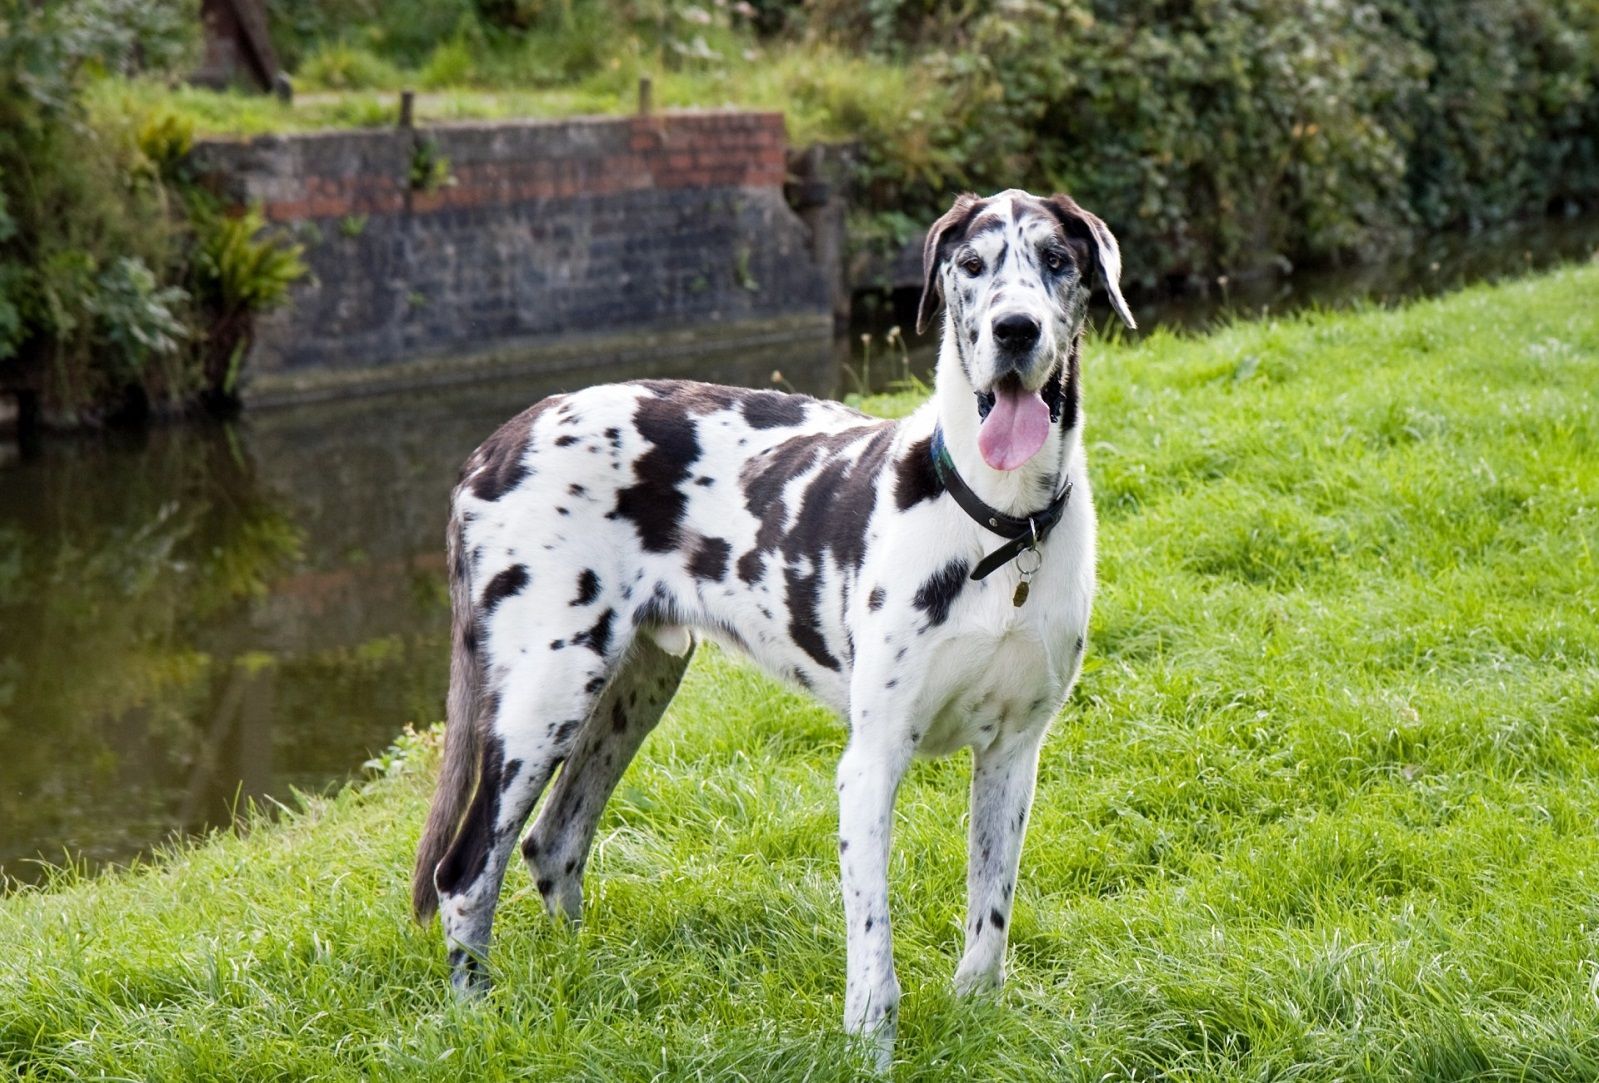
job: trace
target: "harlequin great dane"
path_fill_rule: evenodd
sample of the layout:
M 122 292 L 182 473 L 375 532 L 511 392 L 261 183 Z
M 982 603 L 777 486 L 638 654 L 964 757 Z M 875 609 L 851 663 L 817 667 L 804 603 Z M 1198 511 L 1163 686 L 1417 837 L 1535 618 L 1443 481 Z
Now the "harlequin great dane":
M 1079 359 L 1092 280 L 1103 282 L 1116 314 L 1134 326 L 1119 287 L 1119 246 L 1104 223 L 1063 194 L 1044 199 L 1013 189 L 985 199 L 963 194 L 927 234 L 919 328 L 945 308 L 933 399 L 902 422 L 885 421 L 809 397 L 667 380 L 599 386 L 544 399 L 503 426 L 469 457 L 454 495 L 447 539 L 453 628 L 444 764 L 415 865 L 414 908 L 421 921 L 440 911 L 456 989 L 483 988 L 492 920 L 513 842 L 553 776 L 554 784 L 520 849 L 550 913 L 579 917 L 582 875 L 600 814 L 624 770 L 673 697 L 698 634 L 745 652 L 770 673 L 797 683 L 848 718 L 850 736 L 837 770 L 840 860 L 847 929 L 846 1029 L 877 1038 L 880 1059 L 890 1056 L 900 994 L 892 959 L 887 873 L 894 794 L 911 758 L 973 749 L 966 944 L 954 981 L 962 991 L 998 986 L 1041 740 L 1079 673 L 1095 580 L 1095 522 L 1081 436 Z

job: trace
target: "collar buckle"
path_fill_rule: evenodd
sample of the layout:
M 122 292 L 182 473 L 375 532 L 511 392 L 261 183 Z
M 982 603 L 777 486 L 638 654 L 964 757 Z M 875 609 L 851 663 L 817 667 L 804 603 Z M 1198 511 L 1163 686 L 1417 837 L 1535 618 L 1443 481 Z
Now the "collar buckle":
M 1045 508 L 1024 517 L 1015 517 L 994 509 L 979 498 L 960 476 L 944 443 L 941 427 L 935 427 L 931 447 L 934 471 L 957 504 L 973 521 L 1008 540 L 1005 544 L 985 556 L 970 573 L 971 580 L 981 580 L 1025 551 L 1039 556 L 1037 551 L 1063 516 L 1072 491 L 1072 484 L 1069 479 L 1059 494 Z

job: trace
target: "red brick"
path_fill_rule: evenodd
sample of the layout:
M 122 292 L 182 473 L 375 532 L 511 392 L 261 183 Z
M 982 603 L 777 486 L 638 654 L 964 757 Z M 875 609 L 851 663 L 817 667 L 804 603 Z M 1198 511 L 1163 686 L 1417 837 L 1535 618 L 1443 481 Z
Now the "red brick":
M 293 200 L 291 201 L 280 201 L 267 204 L 263 208 L 264 217 L 270 221 L 281 222 L 301 220 L 308 217 L 309 204 L 304 200 Z

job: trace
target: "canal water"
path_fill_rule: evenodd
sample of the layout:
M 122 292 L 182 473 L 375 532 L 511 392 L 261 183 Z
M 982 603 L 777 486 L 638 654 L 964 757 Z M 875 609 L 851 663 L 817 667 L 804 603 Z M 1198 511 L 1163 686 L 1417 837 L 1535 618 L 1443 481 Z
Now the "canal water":
M 542 395 L 590 381 L 640 375 L 600 369 L 574 376 L 258 412 L 236 423 L 159 426 L 145 432 L 49 438 L 27 459 L 0 447 L 0 873 L 12 884 L 38 881 L 49 863 L 74 862 L 93 869 L 125 861 L 168 839 L 229 823 L 248 803 L 291 802 L 294 790 L 321 792 L 352 777 L 408 723 L 426 725 L 442 716 L 448 613 L 441 556 L 445 503 L 460 462 L 498 423 Z M 1143 326 L 1203 324 L 1216 318 L 1361 299 L 1387 301 L 1595 254 L 1599 216 L 1426 244 L 1389 265 L 1270 282 L 1213 284 L 1205 298 L 1137 303 Z M 852 335 L 853 357 L 772 355 L 688 365 L 673 374 L 765 386 L 779 385 L 824 395 L 850 389 L 865 367 L 859 335 L 872 335 L 874 381 L 895 370 L 880 332 L 904 314 L 902 296 Z M 931 352 L 913 343 L 908 366 L 925 372 Z

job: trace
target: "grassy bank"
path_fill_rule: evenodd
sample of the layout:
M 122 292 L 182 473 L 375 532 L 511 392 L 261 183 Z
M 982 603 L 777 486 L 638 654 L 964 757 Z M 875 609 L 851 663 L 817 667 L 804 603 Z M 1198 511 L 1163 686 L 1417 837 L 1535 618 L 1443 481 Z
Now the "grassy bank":
M 1599 742 L 1599 453 L 1599 267 L 1590 266 L 1387 311 L 1238 326 L 1200 340 L 1157 334 L 1133 347 L 1097 344 L 1087 363 L 1090 456 L 1102 521 L 1102 587 L 1084 681 L 1047 744 L 1013 927 L 1010 987 L 998 1003 L 958 1003 L 947 991 L 961 937 L 966 762 L 919 763 L 900 796 L 893 884 L 903 1008 L 900 1079 L 1592 1079 L 1599 1075 Z M 835 879 L 831 769 L 844 735 L 829 715 L 725 657 L 702 653 L 675 707 L 624 780 L 602 826 L 580 931 L 551 927 L 522 869 L 513 869 L 495 943 L 498 989 L 480 1006 L 452 1005 L 436 933 L 408 923 L 405 876 L 429 781 L 415 763 L 242 837 L 221 837 L 141 870 L 0 900 L 0 1061 L 26 1078 L 469 1078 L 477 1076 L 847 1078 L 860 1069 L 840 1037 L 843 939 Z

